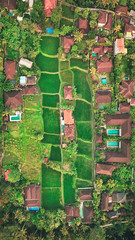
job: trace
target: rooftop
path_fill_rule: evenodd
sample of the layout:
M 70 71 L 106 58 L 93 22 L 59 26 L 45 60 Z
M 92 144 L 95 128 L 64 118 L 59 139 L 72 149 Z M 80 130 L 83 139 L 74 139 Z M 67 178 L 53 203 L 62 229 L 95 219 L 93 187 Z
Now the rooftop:
M 129 113 L 130 111 L 130 104 L 127 102 L 122 102 L 124 103 L 120 103 L 119 107 L 119 111 L 125 113 Z
M 81 191 L 80 189 L 78 193 L 79 193 L 80 200 L 83 201 L 89 201 L 93 199 L 93 197 L 92 193 L 90 189 L 81 189 Z
M 64 49 L 64 52 L 68 53 L 73 45 L 74 45 L 74 38 L 70 36 L 65 36 L 61 38 L 61 42 Z
M 23 102 L 22 91 L 18 91 L 14 90 L 15 91 L 4 92 L 4 98 L 5 106 L 10 107 L 8 108 L 14 109 L 18 107 L 18 106 L 22 106 L 23 104 Z
M 73 95 L 72 86 L 64 86 L 64 99 L 69 100 L 73 100 Z
M 14 79 L 14 76 L 16 72 L 16 62 L 8 60 L 6 60 L 5 63 L 5 70 L 6 78 L 11 80 Z
M 95 99 L 96 103 L 110 103 L 111 101 L 111 91 L 107 91 L 99 90 L 100 91 L 96 91 L 95 95 Z
M 74 124 L 74 118 L 72 116 L 72 111 L 70 110 L 64 110 L 64 123 L 68 125 L 70 124 Z
M 128 98 L 133 97 L 134 89 L 134 83 L 131 79 L 130 81 L 122 81 L 122 83 L 119 87 L 119 91 L 122 95 L 123 97 Z
M 97 72 L 100 73 L 106 73 L 111 72 L 112 68 L 112 60 L 107 57 L 108 58 L 103 58 L 102 56 L 101 60 L 97 60 Z
M 110 176 L 112 176 L 112 172 L 116 169 L 116 166 L 115 166 L 108 164 L 97 163 L 96 166 L 96 173 L 98 174 L 102 174 Z
M 75 129 L 74 124 L 69 124 L 71 125 L 65 126 L 65 137 L 67 137 L 71 139 L 75 139 Z
M 46 17 L 51 17 L 52 11 L 57 5 L 57 0 L 44 0 L 44 12 L 46 15 Z
M 126 14 L 128 10 L 128 7 L 127 6 L 123 6 L 117 5 L 116 9 L 115 10 L 116 13 Z
M 40 207 L 41 205 L 41 198 L 40 185 L 39 185 L 34 184 L 30 185 L 24 188 L 24 192 L 25 204 L 26 207 Z

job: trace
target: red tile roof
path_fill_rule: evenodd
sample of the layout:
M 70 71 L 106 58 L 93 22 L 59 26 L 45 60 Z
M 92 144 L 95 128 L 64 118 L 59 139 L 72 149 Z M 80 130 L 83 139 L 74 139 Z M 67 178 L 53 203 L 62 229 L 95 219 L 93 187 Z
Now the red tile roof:
M 119 38 L 121 39 L 116 39 L 116 46 L 118 53 L 124 53 L 124 48 L 125 50 L 124 45 L 124 38 Z
M 12 109 L 19 107 L 17 106 L 22 106 L 23 104 L 23 102 L 22 91 L 18 91 L 14 90 L 15 91 L 4 92 L 4 96 L 5 106 L 6 106 Z
M 120 112 L 126 112 L 124 113 L 130 112 L 130 104 L 127 102 L 122 102 L 124 103 L 120 103 L 119 108 Z
M 124 33 L 126 34 L 127 32 L 131 32 L 129 33 L 135 32 L 135 26 L 131 24 L 126 23 L 125 26 Z
M 86 225 L 87 224 L 91 223 L 91 222 L 94 217 L 94 212 L 92 207 L 87 207 L 83 206 L 83 223 L 84 221 Z
M 100 134 L 96 134 L 95 137 L 95 142 L 98 143 L 102 143 L 102 135 Z
M 34 185 L 30 185 L 24 188 L 25 197 L 24 195 L 25 201 L 25 206 L 28 207 L 40 207 L 41 205 L 41 196 L 40 189 L 40 185 L 32 184 Z
M 109 204 L 109 193 L 102 193 L 101 200 L 101 210 L 104 211 L 112 210 L 113 209 L 113 205 L 111 201 Z
M 126 14 L 128 10 L 128 7 L 127 6 L 123 6 L 117 5 L 116 9 L 115 10 L 116 13 L 119 13 Z
M 79 217 L 80 215 L 79 207 L 67 206 L 65 207 L 66 217 L 66 222 L 70 222 L 73 218 Z
M 16 72 L 16 62 L 7 60 L 5 62 L 5 70 L 6 78 L 12 80 L 13 79 Z
M 15 10 L 16 8 L 16 0 L 2 0 L 4 7 L 10 10 Z
M 64 52 L 68 53 L 73 45 L 74 45 L 74 38 L 69 36 L 65 36 L 61 38 L 61 42 L 64 49 Z
M 128 98 L 132 97 L 134 92 L 134 83 L 131 79 L 130 81 L 122 81 L 122 83 L 119 87 L 119 91 L 122 95 L 123 97 Z
M 65 135 L 65 137 L 72 139 L 75 139 L 75 129 L 74 124 L 69 124 L 71 125 L 65 126 L 65 131 L 64 129 Z
M 110 30 L 112 27 L 112 14 L 110 13 L 109 12 L 107 22 L 104 27 L 105 29 Z
M 57 0 L 44 0 L 44 12 L 46 15 L 46 17 L 51 17 L 52 11 L 57 5 Z
M 123 16 L 121 20 L 125 23 L 129 23 L 130 22 L 130 18 L 125 16 Z
M 101 58 L 101 60 L 97 60 L 97 72 L 100 73 L 104 73 L 111 72 L 112 66 L 112 61 L 110 58 L 108 61 L 108 58 Z
M 74 118 L 72 116 L 72 111 L 70 110 L 64 110 L 64 123 L 67 124 L 74 124 Z
M 116 169 L 116 166 L 106 164 L 98 163 L 96 165 L 96 173 L 98 174 L 102 174 L 110 176 L 112 176 L 112 172 Z
M 131 125 L 132 119 L 130 114 L 114 114 L 116 115 L 107 114 L 106 117 L 106 125 L 110 125 L 119 126 L 120 124 L 121 128 L 121 137 L 131 137 Z
M 8 175 L 11 171 L 12 170 L 7 170 L 5 173 L 5 181 L 8 181 Z
M 96 103 L 110 103 L 111 101 L 111 91 L 106 91 L 98 90 L 100 91 L 96 91 L 95 95 L 95 99 Z
M 97 53 L 99 57 L 100 56 L 103 56 L 104 54 L 104 46 L 100 45 L 101 46 L 93 46 L 92 49 L 92 53 Z
M 132 106 L 133 105 L 134 107 L 135 103 L 135 98 L 131 98 L 130 105 Z
M 99 11 L 99 15 L 98 22 L 100 24 L 106 24 L 107 14 L 105 11 Z
M 37 86 L 33 85 L 28 85 L 30 86 L 26 86 L 22 88 L 22 91 L 23 95 L 32 95 L 39 94 L 39 90 Z
M 79 30 L 84 34 L 87 34 L 89 31 L 89 25 L 87 19 L 85 19 L 81 17 L 79 17 L 79 18 L 76 22 L 76 27 L 80 29 Z
M 105 42 L 105 37 L 102 37 L 98 36 L 98 43 L 105 43 L 106 41 Z
M 130 163 L 131 159 L 131 152 L 130 141 L 128 140 L 121 140 L 121 150 L 120 152 L 116 151 L 106 151 L 106 161 L 109 162 L 127 163 Z
M 35 85 L 37 81 L 37 77 L 35 76 L 28 76 L 27 79 L 27 85 Z
M 73 95 L 72 86 L 64 86 L 64 99 L 69 100 L 73 100 Z
M 93 199 L 93 197 L 92 193 L 90 189 L 81 189 L 81 191 L 80 189 L 78 193 L 79 193 L 80 200 L 83 201 L 89 201 Z

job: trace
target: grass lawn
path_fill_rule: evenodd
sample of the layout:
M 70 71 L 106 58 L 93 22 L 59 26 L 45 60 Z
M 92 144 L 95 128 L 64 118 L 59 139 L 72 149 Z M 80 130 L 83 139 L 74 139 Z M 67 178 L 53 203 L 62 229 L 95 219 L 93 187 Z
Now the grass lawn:
M 51 109 L 45 108 L 43 110 L 43 116 L 44 128 L 44 132 L 51 133 L 59 134 L 60 132 L 60 121 L 59 110 L 55 109 Z
M 42 188 L 42 207 L 44 207 L 46 209 L 50 210 L 54 210 L 58 208 L 61 208 L 62 207 L 62 203 L 61 188 Z
M 70 21 L 66 19 L 62 18 L 61 19 L 61 23 L 60 21 L 61 28 L 63 25 L 68 26 L 73 26 L 73 22 Z
M 81 98 L 82 98 L 88 101 L 89 102 L 91 102 L 92 98 L 91 99 L 91 94 L 89 86 L 87 80 L 86 81 L 87 74 L 79 70 L 75 69 L 72 70 L 74 74 L 74 82 L 77 92 L 78 97 Z
M 24 109 L 30 109 L 39 110 L 41 108 L 42 96 L 40 95 L 24 95 L 23 98 Z
M 75 202 L 75 189 L 73 188 L 74 176 L 73 176 L 66 174 L 64 176 L 64 201 L 65 205 L 70 204 L 74 202 Z
M 83 188 L 91 186 L 93 184 L 89 181 L 85 181 L 80 179 L 77 179 L 76 183 L 76 187 L 79 188 Z
M 80 138 L 84 140 L 89 141 L 91 142 L 92 140 L 92 135 L 91 124 L 86 122 L 87 123 L 76 122 L 77 130 L 77 134 L 78 138 Z
M 88 157 L 92 158 L 92 144 L 91 143 L 87 143 L 83 141 L 79 140 L 77 141 L 78 145 L 78 154 L 85 155 Z
M 61 61 L 60 64 L 60 69 L 63 70 L 69 69 L 69 61 Z
M 42 187 L 46 187 L 50 188 L 55 187 L 61 187 L 61 173 L 48 167 L 48 169 L 43 163 L 42 165 Z
M 65 85 L 70 85 L 68 84 L 72 85 L 73 83 L 73 75 L 71 70 L 66 70 L 68 71 L 61 72 L 61 75 L 60 73 L 62 81 Z
M 74 58 L 70 60 L 70 66 L 72 67 L 76 66 L 83 69 L 88 70 L 88 65 L 89 67 L 88 61 L 83 62 L 82 59 L 77 59 L 75 58 L 74 60 Z
M 39 67 L 41 71 L 54 72 L 58 72 L 58 59 L 56 58 L 50 58 L 45 56 L 40 53 L 36 56 L 36 60 L 35 58 L 37 66 Z
M 57 147 L 53 146 L 52 145 L 51 150 L 50 160 L 54 161 L 58 161 L 61 162 L 61 152 L 60 147 Z
M 48 144 L 52 144 L 59 145 L 60 143 L 60 135 L 54 135 L 44 134 L 44 138 L 43 138 L 42 142 Z
M 78 121 L 91 121 L 91 106 L 85 102 L 80 100 L 77 100 L 76 103 L 75 111 L 74 112 L 75 120 Z
M 43 100 L 42 101 L 43 107 L 47 107 L 45 106 L 50 107 L 57 107 L 57 103 L 59 103 L 59 95 L 45 95 L 43 94 L 42 96 Z
M 46 36 L 47 37 L 42 37 L 42 39 L 40 43 L 41 49 L 42 52 L 49 55 L 57 55 L 59 44 L 59 40 L 58 38 Z
M 42 93 L 57 93 L 59 92 L 60 84 L 59 75 L 57 74 L 52 74 L 42 73 L 38 82 L 38 84 Z
M 67 17 L 65 18 L 73 19 L 74 17 L 74 11 L 71 11 L 71 7 L 64 5 L 62 5 L 62 16 Z
M 92 171 L 93 165 L 92 167 L 93 163 L 92 165 L 92 160 L 90 160 L 80 156 L 77 156 L 76 164 L 77 172 L 77 177 L 81 179 L 88 180 L 92 180 Z

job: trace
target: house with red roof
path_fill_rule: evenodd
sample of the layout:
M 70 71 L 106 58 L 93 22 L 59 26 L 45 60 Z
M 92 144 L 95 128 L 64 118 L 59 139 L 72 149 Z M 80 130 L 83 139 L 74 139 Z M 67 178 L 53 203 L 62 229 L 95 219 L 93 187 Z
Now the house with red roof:
M 83 206 L 83 216 L 82 221 L 86 224 L 90 224 L 91 223 L 93 218 L 94 218 L 94 212 L 93 207 L 87 207 Z
M 94 200 L 93 199 L 92 191 L 89 189 L 80 189 L 78 192 L 80 199 L 81 202 L 90 201 Z
M 64 86 L 64 99 L 67 100 L 73 100 L 73 95 L 72 86 Z
M 101 56 L 105 55 L 107 53 L 112 53 L 113 51 L 112 47 L 104 46 L 100 45 L 98 46 L 93 46 L 92 49 L 92 55 L 93 57 L 93 53 L 97 55 L 98 57 Z
M 67 53 L 69 52 L 71 48 L 74 44 L 74 38 L 70 36 L 65 36 L 61 38 L 61 42 L 64 49 L 64 52 Z
M 32 95 L 39 94 L 40 93 L 38 87 L 35 85 L 29 85 L 22 88 L 22 94 L 25 95 Z
M 112 17 L 113 17 L 112 13 L 108 13 L 105 11 L 99 11 L 98 26 L 98 27 L 102 27 L 106 29 L 107 30 L 111 30 L 112 24 Z
M 14 79 L 14 76 L 16 72 L 16 62 L 14 61 L 6 60 L 5 63 L 5 70 L 6 78 L 10 80 Z
M 72 219 L 80 217 L 80 211 L 79 207 L 69 206 L 65 206 L 66 220 L 67 223 L 72 223 Z
M 125 26 L 124 33 L 124 37 L 127 39 L 131 40 L 135 38 L 135 26 L 131 24 L 126 23 Z
M 80 31 L 81 32 L 85 35 L 89 32 L 89 24 L 87 19 L 85 17 L 85 19 L 81 17 L 80 16 L 78 20 L 77 18 L 76 25 L 76 26 Z
M 112 13 L 108 13 L 108 16 L 106 24 L 104 25 L 104 29 L 109 30 L 111 30 L 112 26 L 112 17 L 113 17 Z
M 107 114 L 106 117 L 106 123 L 107 127 L 109 125 L 119 126 L 121 127 L 120 132 L 120 136 L 123 137 L 127 138 L 131 137 L 132 127 L 131 129 L 132 118 L 130 114 L 118 114 L 110 115 L 112 114 Z
M 120 153 L 119 151 L 106 151 L 106 161 L 110 163 L 128 163 L 126 164 L 130 163 L 131 159 L 131 150 L 130 141 L 128 140 L 121 140 L 121 147 L 120 151 L 121 149 Z
M 69 125 L 70 124 L 74 124 L 74 119 L 72 115 L 72 111 L 70 110 L 64 110 L 64 124 Z
M 121 39 L 116 39 L 114 45 L 114 55 L 120 54 L 124 54 L 127 53 L 127 50 L 124 46 L 124 38 L 119 38 Z
M 18 1 L 14 0 L 1 0 L 0 4 L 1 2 L 0 6 L 1 5 L 6 9 L 9 11 L 13 11 L 16 10 L 16 2 Z
M 44 0 L 44 12 L 46 15 L 46 17 L 51 17 L 52 12 L 53 10 L 57 5 L 57 0 Z
M 102 56 L 100 60 L 97 60 L 97 72 L 100 73 L 107 73 L 111 72 L 112 68 L 112 59 L 108 59 L 110 58 L 107 56 Z
M 40 187 L 41 189 L 40 185 L 34 184 L 32 184 L 24 188 L 24 193 L 25 205 L 28 211 L 29 210 L 33 210 L 37 211 L 41 205 L 41 191 Z
M 134 82 L 131 80 L 127 80 L 129 81 L 122 81 L 122 83 L 119 87 L 119 88 L 120 95 L 121 93 L 124 98 L 129 98 L 133 97 L 134 91 Z
M 116 202 L 120 204 L 125 203 L 127 200 L 127 196 L 125 192 L 113 192 L 111 196 L 109 193 L 110 192 L 103 192 L 101 196 L 101 200 L 100 209 L 103 211 L 109 211 L 113 209 L 115 201 Z
M 66 126 L 65 127 L 64 131 L 65 133 L 65 137 L 71 139 L 69 140 L 74 140 L 75 138 L 75 129 L 74 124 L 70 124 Z
M 116 166 L 114 166 L 110 164 L 97 163 L 96 166 L 96 174 L 102 174 L 100 175 L 104 174 L 102 175 L 112 176 L 113 171 L 116 169 Z
M 127 6 L 123 6 L 117 5 L 116 10 L 115 8 L 115 13 L 119 15 L 123 15 L 122 14 L 126 15 L 128 10 L 128 7 Z
M 98 143 L 102 143 L 103 139 L 102 134 L 96 134 L 95 137 L 95 142 Z
M 128 103 L 129 101 L 131 106 L 135 106 L 135 98 L 132 98 L 128 100 Z
M 95 99 L 96 103 L 110 103 L 111 101 L 111 91 L 107 90 L 106 91 L 100 90 L 98 91 L 96 91 L 95 95 Z
M 19 106 L 22 106 L 23 104 L 23 100 L 22 91 L 18 91 L 14 90 L 15 91 L 4 92 L 4 102 L 5 106 L 11 109 L 15 109 Z
M 130 104 L 127 102 L 122 102 L 124 103 L 120 103 L 119 106 L 119 111 L 122 113 L 129 113 L 130 111 Z

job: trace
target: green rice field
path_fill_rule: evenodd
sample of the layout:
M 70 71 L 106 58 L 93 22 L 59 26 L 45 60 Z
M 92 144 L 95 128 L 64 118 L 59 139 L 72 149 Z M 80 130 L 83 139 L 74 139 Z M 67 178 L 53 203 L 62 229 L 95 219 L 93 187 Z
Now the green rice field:
M 42 141 L 42 142 L 47 144 L 60 145 L 60 135 L 46 134 L 45 133 Z
M 81 156 L 77 156 L 76 164 L 77 172 L 77 177 L 84 180 L 90 180 L 88 181 L 92 180 L 93 177 L 92 173 L 93 165 L 92 160 L 90 160 L 86 158 Z
M 80 122 L 76 122 L 77 130 L 77 137 L 82 139 L 83 140 L 90 141 L 91 143 L 92 139 L 92 134 L 91 123 L 87 122 L 82 122 L 84 123 Z
M 74 202 L 75 200 L 75 189 L 73 188 L 74 180 L 74 176 L 73 176 L 66 174 L 64 176 L 63 186 L 64 184 L 64 201 L 65 205 L 68 204 L 70 204 Z
M 36 60 L 35 58 L 37 66 L 39 67 L 41 71 L 52 72 L 58 72 L 58 59 L 56 58 L 50 58 L 45 56 L 41 53 L 40 53 L 36 56 Z
M 61 162 L 61 152 L 60 147 L 57 147 L 53 146 L 52 145 L 51 150 L 50 160 L 55 161 Z
M 50 210 L 54 210 L 62 207 L 62 205 L 61 188 L 47 188 L 43 187 L 42 190 L 42 207 L 44 207 L 46 209 Z
M 39 87 L 42 93 L 58 93 L 59 91 L 60 86 L 60 82 L 58 74 L 52 74 L 42 73 L 38 82 Z
M 61 173 L 55 170 L 48 167 L 48 169 L 43 163 L 42 168 L 42 187 L 49 187 L 47 188 L 51 187 L 49 188 L 56 187 L 61 187 Z
M 59 43 L 59 39 L 55 37 L 51 37 L 47 36 L 46 37 L 42 37 L 42 39 L 40 43 L 41 49 L 42 52 L 49 55 L 57 55 L 58 51 Z
M 89 63 L 87 62 L 89 61 L 85 61 L 85 62 L 81 60 L 83 59 L 76 59 L 72 58 L 70 61 L 70 66 L 73 67 L 78 67 L 83 69 L 88 70 Z
M 91 105 L 90 105 L 87 103 L 83 101 L 79 100 L 77 100 L 76 103 L 76 105 L 74 113 L 75 120 L 80 122 L 83 121 L 91 121 Z
M 58 134 L 60 133 L 60 121 L 59 116 L 60 118 L 59 111 L 60 110 L 48 108 L 43 108 L 43 116 L 44 128 L 44 132 Z
M 45 94 L 45 96 L 43 93 L 42 98 L 43 98 L 42 101 L 43 107 L 52 107 L 56 108 L 58 103 L 59 103 L 59 95 L 49 95 Z
M 62 16 L 67 17 L 65 18 L 73 19 L 74 17 L 74 11 L 71 11 L 71 7 L 64 5 L 62 5 Z
M 81 155 L 85 155 L 90 158 L 92 158 L 92 144 L 88 142 L 85 142 L 81 140 L 79 140 L 77 141 L 78 145 L 78 154 Z

